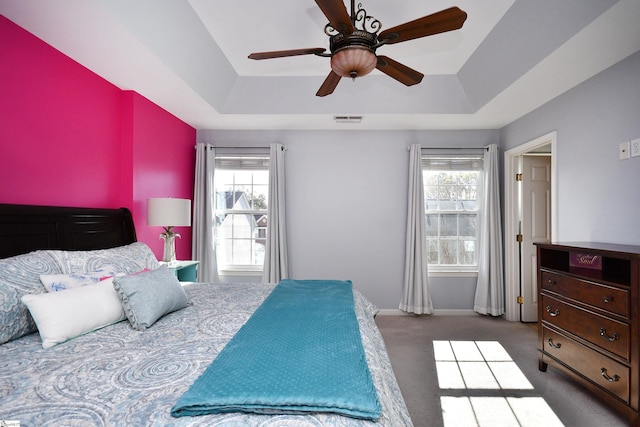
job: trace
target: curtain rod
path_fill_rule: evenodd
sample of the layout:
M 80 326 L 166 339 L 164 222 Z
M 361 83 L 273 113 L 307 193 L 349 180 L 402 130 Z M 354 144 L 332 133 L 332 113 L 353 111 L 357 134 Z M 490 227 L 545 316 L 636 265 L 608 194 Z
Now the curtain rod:
M 202 145 L 208 145 L 212 148 L 229 149 L 237 149 L 258 150 L 256 149 L 265 150 L 270 150 L 270 146 L 218 146 L 209 144 L 201 143 Z M 282 146 L 281 150 L 286 151 L 287 147 L 283 145 Z M 194 146 L 194 149 L 198 147 L 196 146 L 200 144 L 200 143 Z
M 488 151 L 490 147 L 486 146 L 488 147 L 421 147 L 421 150 L 479 150 Z M 407 151 L 409 151 L 411 147 L 407 147 Z
M 486 147 L 421 147 L 422 150 L 487 150 L 490 148 Z

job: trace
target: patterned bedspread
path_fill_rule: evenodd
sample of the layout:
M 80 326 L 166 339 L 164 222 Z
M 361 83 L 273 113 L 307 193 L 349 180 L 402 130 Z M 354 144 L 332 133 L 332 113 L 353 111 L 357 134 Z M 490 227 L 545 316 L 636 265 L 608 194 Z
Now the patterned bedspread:
M 170 409 L 272 290 L 273 284 L 192 284 L 185 287 L 189 300 L 189 307 L 163 317 L 148 330 L 141 332 L 132 329 L 129 322 L 124 321 L 44 350 L 37 333 L 0 345 L 0 420 L 20 420 L 22 426 L 252 426 L 391 426 L 396 427 L 412 425 L 390 364 L 382 338 L 372 318 L 377 309 L 359 293 L 354 291 L 357 316 L 367 359 L 382 408 L 382 415 L 376 423 L 330 414 L 268 416 L 234 413 L 230 414 L 175 418 L 170 415 Z

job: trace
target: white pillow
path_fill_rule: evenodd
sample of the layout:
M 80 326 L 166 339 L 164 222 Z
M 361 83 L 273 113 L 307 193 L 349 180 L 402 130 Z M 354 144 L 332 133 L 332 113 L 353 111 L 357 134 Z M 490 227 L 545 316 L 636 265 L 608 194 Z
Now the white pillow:
M 29 310 L 36 324 L 42 340 L 42 347 L 47 348 L 92 331 L 126 319 L 119 296 L 113 287 L 113 278 L 109 278 L 95 285 L 76 288 L 58 292 L 24 295 L 21 299 Z

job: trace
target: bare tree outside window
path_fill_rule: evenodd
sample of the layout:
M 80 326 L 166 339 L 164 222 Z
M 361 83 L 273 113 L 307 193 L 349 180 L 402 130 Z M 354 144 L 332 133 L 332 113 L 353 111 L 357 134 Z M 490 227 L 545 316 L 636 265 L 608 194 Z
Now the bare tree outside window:
M 474 170 L 423 170 L 426 227 L 428 255 L 428 265 L 447 268 L 461 267 L 466 268 L 477 266 L 477 255 L 476 246 L 477 238 L 478 188 L 480 176 L 480 171 Z

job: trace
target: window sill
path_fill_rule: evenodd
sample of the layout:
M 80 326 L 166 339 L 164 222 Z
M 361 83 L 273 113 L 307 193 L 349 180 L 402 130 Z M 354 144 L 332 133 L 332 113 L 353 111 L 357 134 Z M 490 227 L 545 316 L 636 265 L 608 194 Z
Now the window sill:
M 445 271 L 441 270 L 428 270 L 428 276 L 431 277 L 478 277 L 478 271 L 455 271 L 449 270 Z
M 262 277 L 262 270 L 251 270 L 231 269 L 219 269 L 218 272 L 219 276 L 241 276 Z

